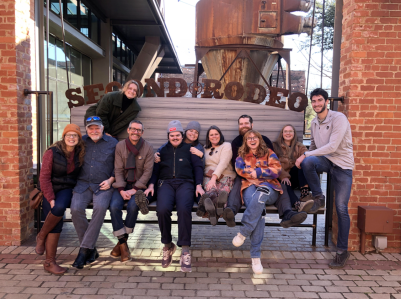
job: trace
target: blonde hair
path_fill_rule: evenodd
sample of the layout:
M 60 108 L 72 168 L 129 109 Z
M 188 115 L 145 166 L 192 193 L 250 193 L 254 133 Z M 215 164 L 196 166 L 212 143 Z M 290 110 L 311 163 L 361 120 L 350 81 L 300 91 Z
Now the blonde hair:
M 137 86 L 137 98 L 140 91 L 140 87 L 137 81 L 133 80 L 128 80 L 123 86 L 121 90 L 121 94 L 122 93 L 124 94 L 127 90 L 129 86 L 129 85 L 134 84 Z
M 243 142 L 242 146 L 241 146 L 238 151 L 238 155 L 245 160 L 245 156 L 250 152 L 250 149 L 247 144 L 247 139 L 249 135 L 253 133 L 259 140 L 259 146 L 257 150 L 257 155 L 258 157 L 262 157 L 266 155 L 269 151 L 268 147 L 264 141 L 262 136 L 258 131 L 254 130 L 249 130 L 244 134 L 243 138 Z

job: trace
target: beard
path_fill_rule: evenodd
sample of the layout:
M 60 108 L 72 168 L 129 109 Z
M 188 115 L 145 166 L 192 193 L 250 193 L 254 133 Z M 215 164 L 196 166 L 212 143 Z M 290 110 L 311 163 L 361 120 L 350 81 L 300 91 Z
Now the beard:
M 314 110 L 317 114 L 319 114 L 325 111 L 327 108 L 326 104 L 324 104 L 320 111 L 319 111 Z
M 103 135 L 91 135 L 93 136 L 88 136 L 94 141 L 95 141 L 99 140 L 102 136 Z
M 241 136 L 245 135 L 245 133 L 249 131 L 250 129 L 251 131 L 251 127 L 246 127 L 239 129 L 239 133 Z

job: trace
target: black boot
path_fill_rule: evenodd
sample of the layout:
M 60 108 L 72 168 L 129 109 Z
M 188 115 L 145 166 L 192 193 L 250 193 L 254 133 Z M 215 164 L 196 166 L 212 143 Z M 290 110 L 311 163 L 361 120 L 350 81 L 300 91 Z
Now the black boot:
M 99 256 L 98 252 L 97 251 L 96 247 L 93 248 L 95 249 L 89 249 L 89 253 L 86 263 L 87 264 L 93 263 Z
M 283 228 L 287 228 L 298 225 L 305 221 L 307 217 L 307 213 L 306 212 L 302 212 L 288 211 L 290 212 L 286 213 L 282 220 L 280 224 Z
M 72 265 L 74 267 L 78 269 L 83 269 L 83 268 L 86 264 L 88 257 L 90 253 L 90 249 L 81 247 L 80 249 L 77 257 Z
M 325 196 L 322 194 L 315 196 L 313 200 L 314 200 L 314 204 L 310 210 L 309 209 L 309 213 L 313 214 L 317 212 L 321 207 L 325 207 Z

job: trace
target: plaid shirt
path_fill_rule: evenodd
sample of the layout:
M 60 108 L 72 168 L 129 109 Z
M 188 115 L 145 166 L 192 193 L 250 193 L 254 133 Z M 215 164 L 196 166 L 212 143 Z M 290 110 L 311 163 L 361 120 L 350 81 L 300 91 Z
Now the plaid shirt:
M 272 150 L 268 149 L 268 153 L 262 157 L 255 157 L 251 152 L 246 155 L 244 160 L 240 155 L 236 159 L 235 168 L 237 173 L 243 178 L 242 182 L 241 191 L 241 197 L 242 195 L 242 191 L 247 188 L 251 185 L 260 186 L 266 186 L 271 188 L 283 194 L 282 190 L 281 185 L 277 179 L 281 172 L 281 165 L 277 156 Z M 257 178 L 252 178 L 251 173 L 254 171 L 256 171 Z

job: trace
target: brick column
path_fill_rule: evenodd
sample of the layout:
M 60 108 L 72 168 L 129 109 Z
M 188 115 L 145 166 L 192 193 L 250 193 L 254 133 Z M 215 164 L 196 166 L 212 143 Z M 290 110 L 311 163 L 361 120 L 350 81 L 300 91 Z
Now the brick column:
M 23 96 L 23 88 L 31 88 L 31 40 L 34 36 L 33 26 L 34 14 L 34 0 L 2 0 L 0 4 L 0 127 L 0 245 L 18 245 L 32 233 L 33 223 L 33 211 L 29 211 L 28 198 L 28 193 L 32 188 L 33 183 L 32 176 L 32 116 L 31 101 Z
M 357 206 L 362 205 L 381 205 L 395 210 L 394 234 L 388 235 L 388 252 L 399 252 L 401 245 L 401 140 L 401 106 L 399 102 L 401 97 L 401 1 L 381 0 L 344 0 L 340 79 L 339 95 L 346 98 L 345 105 L 340 105 L 339 110 L 346 114 L 351 124 L 353 138 L 355 163 L 353 187 L 349 208 L 351 219 L 351 226 L 349 246 L 351 250 L 359 250 L 360 243 L 357 225 Z M 371 243 L 371 236 L 367 236 L 366 250 L 373 250 Z M 336 223 L 333 226 L 335 232 Z

